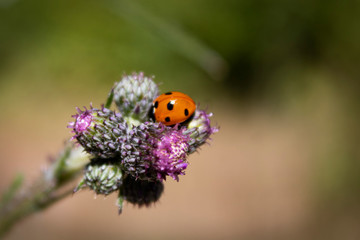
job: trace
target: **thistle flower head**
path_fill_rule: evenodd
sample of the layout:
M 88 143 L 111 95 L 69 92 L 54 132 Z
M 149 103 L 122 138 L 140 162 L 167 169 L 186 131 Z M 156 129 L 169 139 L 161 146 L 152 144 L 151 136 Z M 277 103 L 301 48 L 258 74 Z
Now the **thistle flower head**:
M 148 170 L 150 167 L 155 157 L 151 154 L 151 150 L 154 146 L 154 143 L 152 139 L 158 130 L 158 124 L 154 123 L 150 123 L 146 122 L 141 124 L 138 126 L 134 126 L 127 131 L 126 140 L 123 144 L 121 150 L 121 162 L 123 167 L 126 172 L 135 178 L 145 180 L 150 180 L 154 178 Z
M 187 152 L 189 147 L 188 141 L 190 140 L 189 136 L 185 135 L 183 130 L 178 130 L 174 128 L 167 128 L 161 135 L 157 140 L 156 148 L 153 151 L 156 161 L 152 164 L 157 174 L 158 179 L 166 179 L 166 175 L 167 175 L 178 181 L 178 175 L 185 175 L 184 170 L 187 168 L 188 164 L 186 160 L 187 156 Z
M 102 161 L 92 160 L 92 163 L 87 165 L 84 171 L 84 175 L 82 180 L 74 191 L 78 191 L 79 189 L 84 187 L 88 187 L 98 194 L 103 194 L 107 195 L 114 191 L 118 190 L 121 185 L 122 181 L 122 173 L 120 169 L 119 165 Z
M 86 151 L 96 157 L 105 158 L 110 158 L 118 156 L 120 153 L 119 149 L 126 133 L 127 126 L 120 113 L 116 113 L 103 107 L 100 109 L 93 108 L 91 105 L 90 109 L 86 109 L 83 111 L 77 108 L 78 114 L 74 115 L 75 121 L 70 123 L 68 127 L 73 129 L 71 133 L 74 133 L 73 139 L 75 139 L 83 146 Z
M 120 82 L 116 83 L 114 89 L 114 100 L 119 110 L 125 118 L 129 117 L 140 121 L 144 121 L 148 119 L 148 113 L 151 106 L 152 102 L 158 94 L 158 87 L 153 81 L 151 77 L 146 77 L 141 71 L 139 74 L 125 75 Z
M 76 115 L 76 119 L 74 123 L 74 132 L 79 132 L 79 133 L 84 131 L 90 126 L 92 122 L 92 118 L 91 111 L 85 109 L 84 113 L 83 111 L 82 113 L 80 109 L 81 114 L 80 115 L 78 114 Z
M 154 123 L 146 122 L 134 128 L 129 132 L 127 140 L 122 149 L 122 161 L 125 171 L 129 172 L 135 178 L 143 180 L 150 180 L 150 181 L 166 179 L 166 176 L 170 176 L 178 181 L 178 175 L 183 175 L 188 164 L 186 160 L 188 148 L 188 141 L 190 141 L 190 137 L 184 134 L 185 129 L 180 129 L 168 127 L 160 123 Z
M 212 113 L 207 114 L 204 110 L 196 110 L 193 119 L 189 122 L 188 127 L 188 129 L 184 132 L 189 135 L 191 139 L 189 142 L 189 149 L 188 153 L 190 154 L 194 152 L 202 145 L 207 141 L 212 134 L 218 132 L 218 127 L 212 127 L 210 123 L 210 118 L 212 115 Z

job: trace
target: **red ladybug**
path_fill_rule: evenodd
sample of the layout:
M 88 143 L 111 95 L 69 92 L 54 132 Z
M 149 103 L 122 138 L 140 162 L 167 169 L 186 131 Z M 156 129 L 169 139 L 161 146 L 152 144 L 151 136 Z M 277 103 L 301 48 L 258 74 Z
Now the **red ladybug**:
M 153 101 L 152 114 L 155 121 L 164 123 L 166 125 L 172 125 L 183 122 L 191 118 L 196 110 L 196 106 L 194 101 L 187 95 L 183 93 L 179 92 L 168 92 L 159 96 Z

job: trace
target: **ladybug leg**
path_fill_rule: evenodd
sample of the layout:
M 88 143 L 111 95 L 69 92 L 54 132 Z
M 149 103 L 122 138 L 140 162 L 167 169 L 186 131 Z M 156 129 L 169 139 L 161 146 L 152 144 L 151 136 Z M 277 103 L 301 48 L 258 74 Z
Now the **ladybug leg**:
M 148 115 L 149 119 L 153 121 L 154 122 L 155 122 L 154 107 L 152 106 L 149 110 Z

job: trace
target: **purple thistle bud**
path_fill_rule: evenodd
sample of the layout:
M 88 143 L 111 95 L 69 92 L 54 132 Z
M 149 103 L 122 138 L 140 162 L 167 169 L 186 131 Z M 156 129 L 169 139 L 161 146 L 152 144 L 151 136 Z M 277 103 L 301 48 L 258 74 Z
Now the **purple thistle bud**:
M 218 132 L 218 127 L 212 127 L 210 123 L 210 118 L 212 115 L 212 113 L 207 114 L 204 110 L 196 110 L 195 113 L 194 118 L 190 121 L 188 125 L 188 129 L 184 132 L 190 136 L 191 140 L 189 143 L 189 149 L 188 154 L 190 154 L 194 152 L 202 145 L 207 141 L 211 135 L 212 134 Z
M 82 145 L 87 152 L 99 158 L 112 158 L 120 155 L 120 148 L 126 137 L 126 132 L 127 126 L 121 115 L 117 114 L 110 110 L 103 107 L 100 109 L 93 108 L 92 105 L 89 110 L 85 108 L 84 112 L 77 107 L 78 114 L 71 116 L 75 118 L 75 122 L 69 123 L 68 127 L 73 129 L 71 133 L 74 133 L 73 139 L 76 139 L 80 145 Z

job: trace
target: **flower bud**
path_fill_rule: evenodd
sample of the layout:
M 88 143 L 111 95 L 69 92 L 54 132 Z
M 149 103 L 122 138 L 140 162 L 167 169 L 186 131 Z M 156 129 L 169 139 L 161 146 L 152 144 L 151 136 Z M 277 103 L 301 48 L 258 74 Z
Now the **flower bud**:
M 158 93 L 158 87 L 153 81 L 151 77 L 146 77 L 141 71 L 139 74 L 125 75 L 120 82 L 116 83 L 114 89 L 114 100 L 118 108 L 125 118 L 132 118 L 141 121 L 146 121 L 148 118 L 148 113 L 151 107 L 153 100 L 157 97 Z
M 102 194 L 107 195 L 114 191 L 118 190 L 122 183 L 122 173 L 119 165 L 102 161 L 93 160 L 92 163 L 88 164 L 85 169 L 83 178 L 76 189 L 74 190 L 75 192 L 84 187 L 88 187 L 94 191 L 98 194 Z
M 102 109 L 96 109 L 91 107 L 88 111 L 85 107 L 84 112 L 77 108 L 79 114 L 73 115 L 75 121 L 69 124 L 69 127 L 73 129 L 74 136 L 72 137 L 77 139 L 78 143 L 82 145 L 87 152 L 99 158 L 112 158 L 120 155 L 120 147 L 125 138 L 127 126 L 120 113 L 116 113 L 103 107 Z
M 184 132 L 189 135 L 191 139 L 189 142 L 189 149 L 188 154 L 190 154 L 196 151 L 198 147 L 199 147 L 205 143 L 209 138 L 211 134 L 215 133 L 219 130 L 217 127 L 211 127 L 210 122 L 210 118 L 212 115 L 212 113 L 208 114 L 203 110 L 196 110 L 193 119 L 189 122 L 188 127 L 188 129 Z
M 136 127 L 134 126 L 127 134 L 127 138 L 121 149 L 121 156 L 122 160 L 121 162 L 125 172 L 138 179 L 139 178 L 143 180 L 149 180 L 156 179 L 152 172 L 148 171 L 151 166 L 152 162 L 154 161 L 154 157 L 151 152 L 155 144 L 153 140 L 153 136 L 158 128 L 159 124 L 155 123 L 150 123 L 146 122 Z

